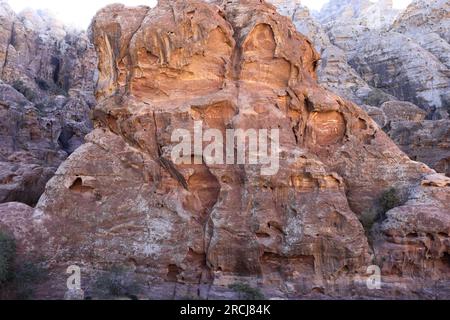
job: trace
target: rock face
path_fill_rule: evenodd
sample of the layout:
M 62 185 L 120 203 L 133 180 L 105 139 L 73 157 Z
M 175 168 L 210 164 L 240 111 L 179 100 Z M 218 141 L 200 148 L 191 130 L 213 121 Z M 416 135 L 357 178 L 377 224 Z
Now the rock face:
M 268 1 L 276 6 L 280 13 L 291 18 L 297 30 L 309 38 L 313 43 L 316 49 L 321 55 L 321 59 L 318 69 L 318 76 L 321 84 L 332 91 L 351 100 L 356 103 L 361 104 L 366 103 L 367 97 L 376 95 L 379 90 L 376 90 L 367 84 L 361 77 L 348 63 L 348 57 L 344 50 L 333 44 L 326 30 L 320 22 L 312 16 L 309 10 L 299 2 L 291 1 L 282 0 L 278 1 Z M 383 96 L 390 97 L 384 93 Z
M 435 0 L 426 2 L 417 0 L 412 2 L 405 11 L 401 13 L 400 17 L 395 21 L 393 27 L 398 31 L 402 33 L 419 34 L 430 34 L 434 33 L 444 40 L 448 43 L 450 42 L 450 35 L 448 26 L 449 22 L 448 11 L 449 13 L 449 5 L 447 1 L 443 0 Z
M 381 35 L 372 33 L 362 35 L 361 46 L 357 46 L 355 51 L 349 55 L 349 62 L 362 77 L 366 81 L 372 86 L 376 87 L 394 96 L 403 101 L 409 101 L 424 108 L 430 114 L 430 118 L 448 118 L 448 100 L 450 71 L 437 57 L 407 36 L 402 34 L 392 31 Z
M 409 155 L 411 159 L 429 164 L 439 172 L 444 173 L 450 177 L 450 120 L 436 120 L 438 121 L 425 120 L 426 112 L 419 108 L 413 104 L 406 102 L 391 101 L 385 103 L 379 108 L 364 105 L 364 109 L 393 140 L 403 151 Z
M 367 0 L 329 1 L 320 12 L 313 15 L 298 2 L 280 0 L 272 2 L 282 14 L 291 17 L 297 29 L 311 39 L 322 57 L 318 70 L 319 81 L 323 86 L 360 105 L 366 105 L 370 115 L 374 118 L 411 158 L 420 160 L 442 173 L 448 173 L 448 161 L 449 155 L 447 121 L 434 122 L 435 129 L 430 130 L 433 126 L 432 122 L 420 124 L 407 117 L 403 118 L 393 110 L 385 113 L 387 107 L 398 106 L 408 101 L 415 104 L 426 112 L 427 120 L 448 119 L 450 74 L 448 65 L 450 50 L 448 38 L 449 12 L 449 1 L 413 1 L 409 7 L 401 13 L 393 8 L 392 1 L 379 1 L 375 3 Z M 418 124 L 429 129 L 412 133 L 417 139 L 399 137 L 399 133 L 406 134 L 406 128 L 417 128 Z M 396 130 L 390 130 L 387 124 L 396 120 Z M 397 129 L 400 124 L 397 120 L 406 121 L 401 124 L 402 130 Z M 386 102 L 382 111 L 378 109 Z M 390 120 L 391 115 L 396 118 Z
M 33 241 L 34 237 L 33 233 L 33 227 L 31 223 L 33 212 L 33 208 L 21 203 L 10 202 L 5 204 L 0 204 L 0 230 L 3 232 L 7 232 L 14 235 L 17 249 L 19 256 L 28 254 L 33 251 L 34 245 Z
M 450 146 L 450 121 L 446 120 L 432 121 L 428 120 L 419 122 L 409 121 L 400 121 L 392 122 L 388 132 L 396 144 L 413 159 L 430 164 L 438 171 L 450 176 L 450 156 L 449 152 Z
M 393 122 L 402 121 L 420 122 L 425 120 L 426 116 L 426 112 L 419 108 L 415 105 L 411 103 L 405 102 L 394 101 L 390 101 L 384 103 L 381 107 L 382 112 L 386 115 L 386 117 L 388 124 Z
M 402 14 L 392 8 L 392 1 L 380 1 L 374 4 L 369 1 L 339 1 L 335 0 L 328 3 L 318 15 L 318 19 L 323 25 L 333 44 L 344 50 L 348 55 L 348 62 L 369 85 L 395 97 L 399 100 L 412 102 L 428 111 L 430 117 L 439 118 L 448 118 L 449 84 L 450 72 L 448 68 L 449 54 L 449 46 L 447 30 L 450 22 L 448 13 L 450 9 L 448 1 L 437 0 L 427 1 L 420 0 L 414 1 Z
M 154 288 L 172 283 L 193 287 L 202 297 L 217 298 L 223 287 L 236 282 L 249 281 L 261 287 L 268 297 L 298 298 L 320 293 L 330 296 L 449 297 L 448 292 L 439 289 L 450 281 L 449 179 L 436 173 L 425 165 L 411 160 L 400 150 L 363 110 L 318 85 L 316 71 L 319 56 L 308 39 L 296 32 L 290 20 L 278 14 L 273 6 L 260 1 L 227 1 L 220 5 L 194 1 L 161 1 L 156 8 L 111 5 L 100 11 L 93 21 L 91 32 L 99 58 L 98 104 L 94 111 L 95 130 L 87 136 L 86 142 L 65 161 L 48 184 L 28 224 L 33 231 L 33 245 L 39 249 L 54 274 L 63 275 L 68 265 L 82 265 L 84 274 L 92 275 L 115 264 L 127 266 Z M 279 171 L 273 175 L 260 175 L 263 165 L 224 165 L 212 163 L 195 150 L 187 155 L 198 164 L 174 164 L 171 154 L 177 144 L 170 139 L 175 129 L 183 128 L 194 135 L 194 126 L 201 120 L 203 127 L 224 134 L 227 129 L 279 130 Z M 380 197 L 394 186 L 404 200 L 375 225 L 376 235 L 370 242 L 360 221 L 367 211 L 380 209 Z M 369 291 L 362 279 L 372 264 L 378 264 L 383 271 L 382 290 Z M 65 278 L 50 286 L 64 292 Z M 0 215 L 0 221 L 11 230 L 11 222 Z M 159 297 L 168 297 L 164 289 Z
M 448 119 L 450 112 L 450 96 L 449 92 L 450 80 L 450 18 L 449 14 L 450 10 L 450 6 L 449 2 L 444 0 L 420 1 L 416 0 L 402 13 L 394 23 L 392 27 L 392 31 L 398 32 L 408 37 L 417 43 L 432 56 L 433 64 L 436 64 L 436 71 L 430 81 L 432 87 L 428 88 L 424 86 L 424 91 L 418 93 L 418 97 L 430 101 L 429 105 L 436 107 L 436 118 Z
M 0 135 L 0 202 L 17 201 L 34 205 L 42 193 L 46 184 L 62 161 L 82 143 L 84 135 L 93 130 L 89 115 L 90 109 L 95 104 L 94 93 L 96 62 L 95 50 L 84 33 L 67 29 L 46 13 L 39 11 L 24 11 L 18 16 L 11 10 L 6 2 L 0 1 L 0 112 L 1 116 Z

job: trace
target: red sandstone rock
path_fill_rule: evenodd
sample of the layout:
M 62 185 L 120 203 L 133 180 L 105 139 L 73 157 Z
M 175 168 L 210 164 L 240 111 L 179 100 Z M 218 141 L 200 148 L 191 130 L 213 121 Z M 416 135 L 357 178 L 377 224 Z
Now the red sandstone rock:
M 396 278 L 406 297 L 414 287 L 418 295 L 437 280 L 449 280 L 450 266 L 444 262 L 450 248 L 448 241 L 448 184 L 421 181 L 439 181 L 444 176 L 425 178 L 436 173 L 423 164 L 410 160 L 363 110 L 317 85 L 315 70 L 319 57 L 309 41 L 297 32 L 289 20 L 277 14 L 275 8 L 261 1 L 225 1 L 221 6 L 195 1 L 163 1 L 155 8 L 129 8 L 119 5 L 109 6 L 99 12 L 92 25 L 92 34 L 99 56 L 100 79 L 97 94 L 99 101 L 94 113 L 96 129 L 86 137 L 87 142 L 65 161 L 48 185 L 36 208 L 32 221 L 38 246 L 48 257 L 51 270 L 61 270 L 71 264 L 83 265 L 88 273 L 116 264 L 125 265 L 153 283 L 210 284 L 218 286 L 251 278 L 268 291 L 296 298 L 319 290 L 327 295 L 348 296 L 356 289 L 363 295 L 377 295 L 362 289 L 355 276 L 364 276 L 368 266 L 378 262 L 387 276 Z M 178 165 L 171 162 L 171 134 L 177 127 L 193 131 L 195 121 L 200 121 L 209 129 L 280 129 L 280 170 L 275 176 L 260 175 L 261 165 Z M 366 211 L 377 207 L 380 196 L 393 186 L 409 201 L 388 212 L 374 249 L 370 246 L 359 217 Z M 399 251 L 414 250 L 422 253 L 411 260 L 404 260 L 404 270 L 411 270 L 427 260 L 426 268 L 416 268 L 414 273 L 397 274 L 401 259 L 396 255 Z M 437 243 L 422 241 L 424 234 L 431 234 Z M 396 291 L 387 285 L 385 295 Z M 425 253 L 431 245 L 434 249 L 430 256 Z

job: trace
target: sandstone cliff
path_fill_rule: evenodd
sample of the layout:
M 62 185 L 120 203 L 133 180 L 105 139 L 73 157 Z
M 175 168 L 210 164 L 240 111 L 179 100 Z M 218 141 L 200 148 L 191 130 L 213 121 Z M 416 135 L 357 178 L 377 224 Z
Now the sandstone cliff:
M 367 1 L 331 1 L 318 13 L 318 18 L 324 27 L 332 43 L 345 51 L 348 55 L 348 62 L 370 86 L 380 89 L 402 101 L 408 101 L 414 103 L 428 111 L 431 117 L 438 118 L 448 118 L 448 110 L 449 74 L 448 63 L 449 47 L 447 30 L 449 23 L 449 6 L 448 1 L 436 0 L 428 1 L 416 0 L 403 12 L 399 12 L 393 9 L 392 1 L 381 1 L 374 3 Z
M 384 102 L 393 101 L 388 105 L 394 108 L 405 101 L 412 102 L 427 112 L 426 122 L 421 125 L 407 118 L 402 123 L 397 116 L 395 131 L 384 122 L 382 127 L 399 146 L 412 158 L 425 163 L 443 173 L 450 174 L 450 149 L 448 144 L 450 123 L 448 119 L 450 75 L 448 65 L 450 48 L 448 42 L 449 6 L 447 1 L 415 1 L 403 12 L 393 9 L 392 1 L 379 1 L 375 3 L 368 1 L 329 1 L 320 12 L 312 14 L 298 2 L 280 0 L 272 2 L 283 15 L 290 17 L 299 31 L 309 37 L 322 56 L 318 72 L 319 80 L 323 86 L 360 105 L 367 105 L 371 110 L 371 116 L 377 114 L 378 119 L 385 117 L 383 110 L 371 108 L 380 108 Z M 436 129 L 416 130 L 417 126 Z M 403 135 L 416 138 L 403 139 Z M 431 119 L 440 121 L 430 122 Z
M 68 29 L 45 12 L 27 10 L 17 15 L 11 10 L 5 1 L 0 1 L 0 165 L 0 202 L 18 201 L 34 205 L 42 193 L 46 183 L 52 176 L 61 162 L 82 143 L 84 135 L 92 130 L 92 125 L 89 119 L 90 108 L 95 104 L 94 95 L 96 60 L 95 51 L 85 33 Z
M 176 297 L 191 289 L 202 298 L 225 298 L 226 285 L 247 280 L 263 289 L 267 297 L 410 297 L 449 298 L 449 292 L 444 289 L 450 281 L 450 209 L 450 180 L 421 163 L 410 160 L 363 110 L 318 85 L 316 71 L 320 57 L 309 40 L 297 32 L 289 19 L 278 14 L 275 7 L 257 0 L 225 1 L 219 5 L 195 1 L 161 1 L 156 8 L 113 5 L 100 10 L 90 28 L 99 59 L 98 103 L 94 112 L 95 130 L 87 136 L 86 142 L 65 161 L 51 180 L 32 215 L 21 206 L 9 205 L 6 210 L 26 221 L 27 228 L 16 229 L 14 220 L 0 215 L 1 224 L 21 239 L 30 234 L 21 245 L 24 249 L 46 257 L 46 265 L 52 273 L 52 297 L 65 290 L 64 272 L 68 265 L 77 264 L 92 279 L 98 271 L 117 264 L 128 267 L 143 285 L 153 288 L 147 294 L 153 297 Z M 224 133 L 226 129 L 280 129 L 280 170 L 275 176 L 260 175 L 261 165 L 229 165 L 211 164 L 194 151 L 190 156 L 199 164 L 175 164 L 171 160 L 173 130 L 181 128 L 193 131 L 195 121 L 202 121 L 205 127 Z M 370 291 L 361 279 L 373 263 L 379 265 L 383 273 L 382 290 Z M 383 208 L 383 196 L 393 187 L 402 200 Z M 372 211 L 381 213 L 365 230 L 362 223 Z

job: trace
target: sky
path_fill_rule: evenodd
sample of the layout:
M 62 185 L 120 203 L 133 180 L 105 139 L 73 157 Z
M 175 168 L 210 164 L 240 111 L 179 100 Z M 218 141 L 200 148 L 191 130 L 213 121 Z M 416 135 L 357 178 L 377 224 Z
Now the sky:
M 153 6 L 156 4 L 156 0 L 78 0 L 74 1 L 54 0 L 9 0 L 8 2 L 15 11 L 18 12 L 28 7 L 39 9 L 47 9 L 54 13 L 57 18 L 66 24 L 82 29 L 86 29 L 89 25 L 92 18 L 99 9 L 110 3 L 122 3 L 129 6 L 140 5 L 146 5 Z M 329 0 L 302 0 L 302 4 L 303 4 L 314 10 L 319 10 Z M 394 6 L 398 8 L 405 8 L 412 0 L 394 0 Z

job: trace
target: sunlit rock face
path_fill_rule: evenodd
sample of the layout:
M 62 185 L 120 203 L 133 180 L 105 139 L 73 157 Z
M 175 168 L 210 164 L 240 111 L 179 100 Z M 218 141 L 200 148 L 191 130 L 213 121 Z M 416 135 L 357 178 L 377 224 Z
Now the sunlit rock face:
M 93 20 L 91 32 L 99 60 L 98 104 L 94 111 L 95 130 L 86 137 L 87 142 L 73 153 L 48 184 L 30 220 L 35 236 L 34 243 L 48 259 L 48 266 L 54 274 L 63 274 L 68 265 L 81 265 L 86 276 L 114 265 L 126 266 L 147 285 L 160 288 L 159 297 L 177 296 L 177 292 L 168 290 L 170 282 L 196 288 L 201 297 L 213 298 L 231 283 L 248 281 L 262 288 L 268 297 L 349 296 L 422 296 L 432 288 L 432 296 L 443 297 L 448 293 L 436 289 L 439 281 L 449 281 L 450 267 L 445 260 L 449 252 L 448 196 L 450 181 L 421 163 L 410 160 L 362 109 L 317 85 L 316 69 L 319 56 L 310 41 L 297 32 L 289 19 L 278 14 L 275 7 L 260 1 L 230 1 L 214 4 L 196 1 L 161 1 L 156 8 L 111 5 L 101 10 Z M 204 129 L 215 129 L 224 135 L 227 129 L 279 130 L 279 169 L 274 175 L 261 175 L 262 165 L 229 165 L 208 163 L 195 150 L 189 155 L 198 164 L 179 164 L 172 161 L 171 153 L 177 143 L 171 139 L 174 130 L 182 128 L 193 134 L 195 123 L 202 121 Z M 379 209 L 381 196 L 392 187 L 398 189 L 403 201 L 374 226 L 376 237 L 359 222 L 367 211 Z M 377 263 L 386 276 L 383 289 L 374 292 L 367 289 L 365 279 L 367 268 Z M 52 289 L 64 291 L 65 281 L 53 280 Z M 405 269 L 415 271 L 399 274 L 401 260 Z M 430 257 L 427 253 L 431 247 L 436 249 Z M 403 258 L 397 253 L 405 249 Z
M 42 11 L 26 10 L 16 15 L 4 1 L 0 1 L 0 154 L 0 202 L 18 201 L 34 206 L 42 193 L 46 184 L 63 160 L 79 146 L 83 143 L 83 136 L 92 130 L 92 124 L 88 115 L 95 102 L 94 96 L 96 61 L 95 50 L 84 32 L 68 29 L 47 13 Z

